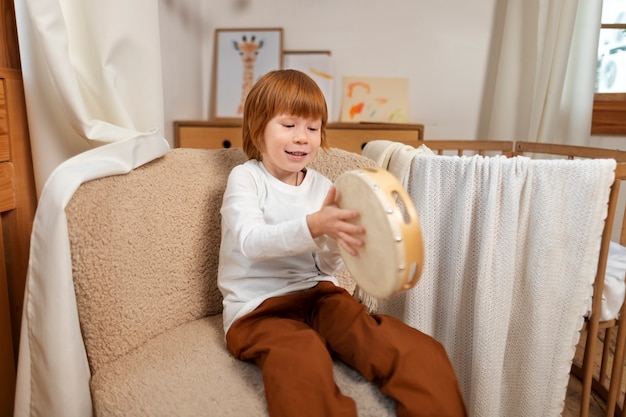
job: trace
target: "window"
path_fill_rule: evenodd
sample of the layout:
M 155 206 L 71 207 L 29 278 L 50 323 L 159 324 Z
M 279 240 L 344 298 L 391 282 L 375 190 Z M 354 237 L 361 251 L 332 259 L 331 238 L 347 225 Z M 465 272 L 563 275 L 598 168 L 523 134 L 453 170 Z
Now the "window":
M 626 135 L 626 0 L 603 0 L 602 21 L 598 51 L 597 72 L 591 134 L 611 134 Z

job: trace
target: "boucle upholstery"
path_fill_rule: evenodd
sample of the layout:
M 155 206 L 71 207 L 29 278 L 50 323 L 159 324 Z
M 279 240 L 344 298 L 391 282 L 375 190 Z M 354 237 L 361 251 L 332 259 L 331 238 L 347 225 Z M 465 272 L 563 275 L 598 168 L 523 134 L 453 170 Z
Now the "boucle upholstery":
M 216 285 L 220 232 L 219 210 L 227 177 L 232 167 L 247 160 L 240 148 L 217 150 L 174 149 L 162 157 L 127 174 L 107 177 L 85 183 L 76 192 L 66 208 L 72 258 L 74 283 L 81 328 L 92 376 L 91 387 L 95 415 L 246 415 L 253 416 L 266 414 L 260 373 L 255 366 L 233 359 L 225 349 L 221 312 L 221 296 Z M 361 416 L 393 415 L 394 405 L 358 374 L 341 363 L 336 363 L 336 379 L 342 390 L 356 400 Z M 328 153 L 321 151 L 312 167 L 333 180 L 342 172 L 364 166 L 373 166 L 375 162 L 354 153 L 333 149 Z M 341 283 L 352 290 L 355 284 L 344 274 Z

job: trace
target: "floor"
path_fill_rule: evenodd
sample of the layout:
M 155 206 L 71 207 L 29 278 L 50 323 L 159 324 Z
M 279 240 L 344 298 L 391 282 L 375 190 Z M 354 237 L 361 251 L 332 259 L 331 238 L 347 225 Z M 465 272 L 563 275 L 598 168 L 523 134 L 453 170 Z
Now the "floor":
M 576 377 L 570 377 L 566 398 L 565 405 L 562 415 L 562 417 L 578 417 L 580 410 L 579 406 L 580 402 L 581 383 Z M 598 396 L 592 393 L 591 404 L 590 403 L 589 417 L 604 417 L 605 409 L 604 401 Z M 581 363 L 584 346 L 584 337 L 577 347 L 577 349 L 574 361 L 577 363 Z M 621 395 L 618 401 L 620 405 L 626 391 L 626 381 L 624 381 L 622 385 Z M 596 349 L 597 353 L 600 353 L 602 344 L 598 344 Z M 599 354 L 595 355 L 599 358 Z M 599 359 L 595 362 L 599 363 Z
M 579 413 L 580 395 L 581 385 L 577 378 L 573 377 L 570 377 L 570 382 L 568 388 L 564 409 L 561 417 L 579 417 Z M 589 417 L 604 417 L 605 409 L 604 403 L 602 399 L 592 394 Z

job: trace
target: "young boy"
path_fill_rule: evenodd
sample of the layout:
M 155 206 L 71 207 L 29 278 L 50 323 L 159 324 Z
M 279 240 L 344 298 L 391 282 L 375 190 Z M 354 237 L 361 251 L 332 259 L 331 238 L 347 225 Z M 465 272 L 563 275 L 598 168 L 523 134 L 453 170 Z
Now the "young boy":
M 466 416 L 466 411 L 455 374 L 443 347 L 431 337 L 390 316 L 368 314 L 365 307 L 340 286 L 333 275 L 342 265 L 338 244 L 354 255 L 363 242 L 360 237 L 366 231 L 348 221 L 360 213 L 340 209 L 335 203 L 336 192 L 330 180 L 306 166 L 315 158 L 320 147 L 328 148 L 326 137 L 327 109 L 323 94 L 315 82 L 301 71 L 278 69 L 261 77 L 250 92 L 245 103 L 243 121 L 243 148 L 250 160 L 230 172 L 222 207 L 222 235 L 218 284 L 224 299 L 224 326 L 228 351 L 237 359 L 254 361 L 262 371 L 268 410 L 271 416 L 302 417 L 357 416 L 355 402 L 340 392 L 333 379 L 333 357 L 339 358 L 378 386 L 382 392 L 395 400 L 397 416 Z

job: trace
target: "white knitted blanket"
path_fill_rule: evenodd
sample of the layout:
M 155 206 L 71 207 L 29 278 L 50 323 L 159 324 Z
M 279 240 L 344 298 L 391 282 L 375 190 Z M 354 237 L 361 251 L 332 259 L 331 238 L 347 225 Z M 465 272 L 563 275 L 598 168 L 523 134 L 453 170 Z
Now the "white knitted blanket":
M 408 190 L 420 216 L 425 245 L 425 264 L 421 279 L 414 289 L 381 302 L 379 311 L 391 314 L 433 336 L 444 344 L 456 371 L 470 415 L 483 417 L 498 416 L 558 416 L 563 409 L 568 377 L 583 318 L 589 307 L 610 188 L 614 175 L 615 162 L 611 160 L 534 160 L 524 157 L 464 157 L 419 155 L 412 160 Z

